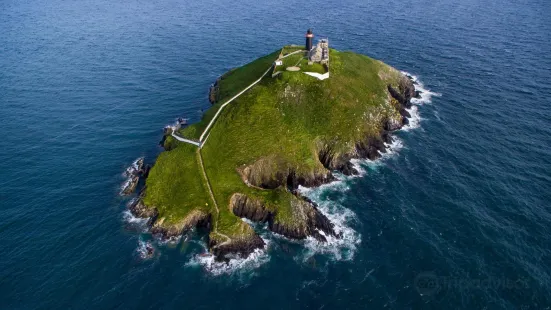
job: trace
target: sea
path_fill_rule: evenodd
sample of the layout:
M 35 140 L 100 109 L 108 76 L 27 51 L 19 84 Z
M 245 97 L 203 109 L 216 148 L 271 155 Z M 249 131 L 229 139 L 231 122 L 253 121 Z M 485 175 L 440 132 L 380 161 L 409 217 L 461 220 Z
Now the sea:
M 0 309 L 549 309 L 551 305 L 551 4 L 549 0 L 364 0 L 288 1 L 223 0 L 1 0 L 0 9 Z M 314 240 L 294 241 L 269 233 L 265 226 L 252 224 L 268 245 L 251 256 L 220 265 L 206 254 L 205 234 L 196 230 L 175 241 L 163 242 L 148 234 L 145 223 L 127 213 L 128 198 L 119 196 L 127 168 L 141 156 L 151 165 L 162 150 L 159 146 L 163 127 L 181 116 L 195 123 L 209 106 L 208 88 L 220 74 L 281 48 L 285 44 L 302 44 L 308 27 L 319 37 L 328 37 L 331 47 L 369 55 L 404 71 L 415 80 L 422 96 L 414 101 L 409 125 L 397 132 L 388 152 L 376 161 L 360 160 L 353 162 L 362 173 L 355 177 L 338 176 L 338 181 L 316 188 L 301 188 L 335 224 L 342 237 L 321 245 Z M 155 250 L 148 255 L 148 244 Z

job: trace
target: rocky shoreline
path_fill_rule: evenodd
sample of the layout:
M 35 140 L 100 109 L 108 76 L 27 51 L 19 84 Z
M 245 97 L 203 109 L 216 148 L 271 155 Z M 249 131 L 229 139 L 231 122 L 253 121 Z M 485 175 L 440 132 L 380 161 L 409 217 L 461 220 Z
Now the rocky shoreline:
M 384 119 L 380 127 L 382 128 L 378 136 L 370 136 L 356 143 L 353 151 L 343 154 L 336 154 L 329 145 L 324 145 L 319 148 L 318 159 L 327 170 L 307 175 L 301 175 L 296 173 L 293 168 L 285 163 L 275 163 L 277 167 L 275 173 L 257 173 L 265 163 L 274 164 L 270 158 L 264 158 L 249 166 L 237 169 L 247 185 L 263 189 L 271 189 L 282 188 L 291 192 L 296 197 L 292 201 L 293 219 L 292 223 L 279 221 L 277 212 L 269 210 L 262 202 L 237 192 L 230 199 L 229 208 L 236 216 L 260 223 L 267 223 L 270 231 L 284 236 L 288 238 L 301 240 L 311 236 L 321 242 L 327 242 L 327 236 L 340 237 L 334 230 L 334 226 L 326 216 L 320 212 L 316 204 L 306 197 L 301 196 L 298 192 L 298 186 L 313 187 L 332 182 L 336 179 L 331 171 L 338 171 L 346 175 L 354 175 L 358 173 L 351 162 L 352 159 L 366 159 L 375 160 L 387 151 L 385 144 L 392 143 L 391 133 L 408 124 L 408 117 L 412 116 L 406 111 L 412 106 L 411 99 L 419 96 L 414 84 L 410 77 L 404 75 L 396 89 L 392 85 L 387 86 L 390 101 L 401 117 Z M 146 188 L 144 187 L 138 198 L 128 206 L 134 216 L 142 218 L 148 218 L 148 225 L 152 234 L 156 235 L 163 239 L 178 237 L 190 229 L 202 227 L 210 231 L 211 227 L 211 215 L 199 212 L 194 212 L 177 225 L 163 225 L 162 221 L 158 221 L 158 210 L 152 206 L 145 206 L 142 201 Z M 238 238 L 233 238 L 229 241 L 224 241 L 218 238 L 210 238 L 208 242 L 209 250 L 215 257 L 217 261 L 226 261 L 233 255 L 247 256 L 257 249 L 265 246 L 264 241 L 255 232 L 253 231 Z M 213 104 L 216 100 L 217 87 L 219 79 L 211 87 L 209 91 L 209 99 Z
M 144 157 L 135 160 L 130 167 L 127 168 L 124 174 L 127 178 L 121 189 L 120 195 L 124 196 L 128 196 L 132 194 L 136 189 L 141 178 L 142 179 L 146 179 L 152 166 L 144 164 Z

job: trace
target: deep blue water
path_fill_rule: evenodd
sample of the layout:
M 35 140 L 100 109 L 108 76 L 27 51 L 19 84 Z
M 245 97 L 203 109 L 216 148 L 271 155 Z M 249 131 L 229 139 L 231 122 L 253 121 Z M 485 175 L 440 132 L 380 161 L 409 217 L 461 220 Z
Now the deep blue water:
M 546 0 L 383 1 L 333 0 L 314 2 L 276 0 L 262 4 L 257 1 L 107 0 L 2 0 L 0 10 L 0 309 L 81 308 L 292 309 L 424 308 L 449 309 L 546 309 L 551 305 L 551 118 L 548 107 L 551 94 L 551 3 Z M 361 162 L 365 175 L 309 191 L 311 195 L 346 234 L 347 239 L 325 247 L 263 235 L 269 240 L 268 252 L 226 270 L 200 262 L 196 255 L 204 250 L 200 235 L 175 245 L 156 244 L 158 257 L 143 261 L 136 250 L 149 236 L 124 218 L 125 202 L 118 194 L 124 169 L 138 156 L 152 163 L 160 151 L 161 128 L 183 114 L 196 121 L 208 106 L 207 89 L 217 76 L 288 43 L 301 43 L 307 27 L 329 38 L 333 47 L 370 55 L 417 76 L 435 95 L 416 107 L 421 119 L 417 127 L 399 133 L 394 153 L 377 162 Z

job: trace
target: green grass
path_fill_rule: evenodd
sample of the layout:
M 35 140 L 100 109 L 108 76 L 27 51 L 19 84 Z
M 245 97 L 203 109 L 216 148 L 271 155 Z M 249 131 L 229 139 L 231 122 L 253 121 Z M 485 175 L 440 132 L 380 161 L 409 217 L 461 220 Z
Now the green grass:
M 234 193 L 242 193 L 264 202 L 268 208 L 277 211 L 278 221 L 292 222 L 291 200 L 295 197 L 284 189 L 262 190 L 246 186 L 236 169 L 251 164 L 262 158 L 272 157 L 271 165 L 265 168 L 275 173 L 278 169 L 293 168 L 298 174 L 309 175 L 326 171 L 317 158 L 320 144 L 330 143 L 337 152 L 351 152 L 356 142 L 368 135 L 377 135 L 381 128 L 380 118 L 397 113 L 388 102 L 387 84 L 397 84 L 400 73 L 379 61 L 350 52 L 338 52 L 331 49 L 331 77 L 323 82 L 299 72 L 283 72 L 275 78 L 268 76 L 258 84 L 226 107 L 211 130 L 209 139 L 201 151 L 206 172 L 219 208 L 218 231 L 232 236 L 244 231 L 244 223 L 229 210 L 229 200 Z M 147 181 L 147 194 L 144 202 L 148 205 L 157 206 L 162 214 L 173 220 L 183 216 L 196 207 L 208 210 L 209 198 L 198 167 L 194 146 L 180 143 L 174 150 L 161 154 Z M 231 72 L 224 76 L 220 85 L 223 98 L 227 98 L 238 92 L 260 76 L 271 64 L 278 51 Z M 184 129 L 185 135 L 197 137 L 204 123 L 217 107 L 213 106 L 200 123 Z
M 184 144 L 180 143 L 174 150 L 161 153 L 147 179 L 147 188 L 144 203 L 149 206 L 155 206 L 159 212 L 159 218 L 165 218 L 165 222 L 172 224 L 179 222 L 193 210 L 198 209 L 208 212 L 212 211 L 212 203 L 210 199 L 200 171 L 196 157 L 197 147 L 189 144 Z
M 287 66 L 288 67 L 297 66 L 305 56 L 301 53 L 298 53 L 287 57 L 282 60 L 283 64 L 281 65 L 276 67 L 275 71 L 286 71 Z
M 222 104 L 240 92 L 259 78 L 273 63 L 277 58 L 280 53 L 280 49 L 270 54 L 262 57 L 241 67 L 233 69 L 221 76 L 218 100 L 210 109 L 205 112 L 200 122 L 179 130 L 178 134 L 187 138 L 197 140 L 210 121 L 214 116 Z
M 304 50 L 305 48 L 305 46 L 298 46 L 286 45 L 288 46 L 284 46 L 281 51 L 282 56 L 289 54 L 298 50 Z
M 313 72 L 323 74 L 327 72 L 327 71 L 324 66 L 318 63 L 314 63 L 311 65 L 308 64 L 308 59 L 304 58 L 305 59 L 302 59 L 300 63 L 301 71 L 308 72 Z

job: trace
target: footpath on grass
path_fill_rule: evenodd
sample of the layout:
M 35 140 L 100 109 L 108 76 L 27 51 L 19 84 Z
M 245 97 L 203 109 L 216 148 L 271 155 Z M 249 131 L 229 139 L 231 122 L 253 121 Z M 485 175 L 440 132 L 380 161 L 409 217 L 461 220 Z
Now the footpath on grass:
M 223 104 L 221 106 L 218 110 L 201 135 L 199 141 L 195 141 L 183 138 L 176 134 L 176 130 L 172 130 L 171 135 L 176 139 L 181 142 L 188 143 L 202 148 L 208 139 L 209 135 L 207 134 L 210 129 L 215 123 L 218 117 L 226 106 L 232 102 L 261 81 L 273 68 L 275 64 L 272 64 L 263 74 L 259 79 L 255 81 L 233 97 L 231 98 Z M 301 50 L 298 50 L 281 57 L 285 58 L 290 56 L 305 51 Z
M 210 196 L 215 207 L 217 220 L 214 221 L 213 232 L 225 238 L 227 240 L 215 246 L 217 247 L 221 246 L 231 241 L 231 238 L 222 233 L 218 232 L 218 224 L 220 215 L 220 211 L 213 192 L 210 183 L 210 181 L 204 167 L 201 151 L 209 136 L 208 132 L 215 123 L 218 117 L 226 106 L 232 102 L 261 81 L 274 67 L 275 63 L 274 62 L 262 75 L 262 76 L 226 102 L 222 105 L 209 123 L 201 135 L 198 142 L 196 141 L 184 138 L 176 134 L 176 130 L 173 126 L 171 136 L 178 140 L 178 141 L 194 145 L 198 147 L 197 152 L 197 158 Z M 284 58 L 302 52 L 304 50 L 298 50 L 281 57 Z

